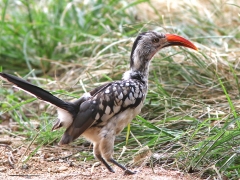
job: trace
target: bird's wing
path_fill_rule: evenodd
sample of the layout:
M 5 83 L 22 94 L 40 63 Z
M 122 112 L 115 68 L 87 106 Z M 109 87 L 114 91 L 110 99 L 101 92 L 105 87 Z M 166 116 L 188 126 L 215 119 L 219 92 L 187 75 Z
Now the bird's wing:
M 140 104 L 143 99 L 145 95 L 142 89 L 143 87 L 141 81 L 128 80 L 123 81 L 118 81 L 110 83 L 106 85 L 101 88 L 87 101 L 83 102 L 80 106 L 79 112 L 71 125 L 65 132 L 59 144 L 67 144 L 77 138 L 87 129 L 92 126 L 104 125 L 110 118 L 128 108 L 132 108 L 136 107 Z
M 90 127 L 92 123 L 94 123 L 95 120 L 92 114 L 93 113 L 97 111 L 97 106 L 91 103 L 91 101 L 87 101 L 81 104 L 80 110 L 77 116 L 74 120 L 72 124 L 70 126 L 64 133 L 59 143 L 60 145 L 65 144 L 67 144 L 71 142 L 75 139 L 79 137 L 86 129 Z
M 96 121 L 95 119 L 95 115 L 98 111 L 98 106 L 95 101 L 92 100 L 92 97 L 96 96 L 97 94 L 101 92 L 109 86 L 111 86 L 112 83 L 108 83 L 94 89 L 88 93 L 92 96 L 89 99 L 79 103 L 76 100 L 76 104 L 79 104 L 79 111 L 75 118 L 74 118 L 73 122 L 70 127 L 66 130 L 61 139 L 59 143 L 60 145 L 63 144 L 67 144 L 71 142 L 78 137 L 88 128 Z

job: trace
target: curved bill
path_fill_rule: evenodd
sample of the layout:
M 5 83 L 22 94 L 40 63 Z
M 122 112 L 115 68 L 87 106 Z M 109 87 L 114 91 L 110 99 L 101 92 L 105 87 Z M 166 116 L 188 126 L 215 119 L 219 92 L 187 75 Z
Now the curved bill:
M 182 46 L 190 48 L 196 50 L 198 50 L 196 46 L 188 40 L 180 36 L 172 34 L 166 34 L 166 36 L 167 42 L 165 46 L 164 44 L 164 47 L 173 46 Z

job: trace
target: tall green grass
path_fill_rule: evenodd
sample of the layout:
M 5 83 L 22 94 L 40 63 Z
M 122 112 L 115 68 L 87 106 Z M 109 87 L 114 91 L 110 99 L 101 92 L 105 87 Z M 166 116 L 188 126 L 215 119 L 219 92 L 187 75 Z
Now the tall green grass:
M 239 72 L 239 58 L 240 52 L 239 45 L 240 33 L 239 28 L 240 20 L 237 16 L 239 6 L 237 1 L 230 3 L 211 0 L 207 1 L 179 1 L 174 4 L 170 1 L 164 2 L 147 1 L 139 0 L 129 2 L 112 0 L 104 1 L 42 1 L 25 0 L 19 1 L 5 0 L 0 2 L 1 25 L 0 34 L 0 65 L 3 71 L 26 77 L 33 83 L 47 89 L 61 98 L 68 100 L 79 97 L 83 93 L 107 81 L 120 79 L 123 72 L 129 68 L 129 56 L 133 39 L 140 31 L 151 30 L 174 33 L 190 38 L 199 48 L 199 53 L 183 48 L 169 48 L 162 51 L 155 57 L 151 64 L 149 78 L 149 90 L 142 113 L 133 120 L 130 130 L 134 137 L 130 135 L 127 144 L 128 151 L 120 159 L 125 162 L 129 162 L 135 152 L 147 145 L 160 158 L 152 158 L 151 165 L 159 164 L 165 168 L 178 170 L 193 173 L 200 177 L 223 178 L 236 179 L 240 178 L 239 157 Z M 55 109 L 21 92 L 17 92 L 3 82 L 0 91 L 0 121 L 7 121 L 9 115 L 19 127 L 17 131 L 7 132 L 19 136 L 27 137 L 29 141 L 34 140 L 38 148 L 43 145 L 57 143 L 63 131 L 51 132 L 51 126 L 56 117 Z M 126 143 L 127 127 L 117 139 L 116 144 L 116 153 L 118 156 Z M 33 119 L 40 123 L 37 129 L 32 124 Z M 75 142 L 78 146 L 84 142 L 81 138 Z M 83 156 L 88 156 L 92 153 L 84 152 Z

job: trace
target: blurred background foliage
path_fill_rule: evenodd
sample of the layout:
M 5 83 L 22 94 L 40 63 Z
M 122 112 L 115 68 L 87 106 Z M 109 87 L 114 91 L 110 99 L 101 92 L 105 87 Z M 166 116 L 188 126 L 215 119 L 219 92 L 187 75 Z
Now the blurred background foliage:
M 133 121 L 131 128 L 132 134 L 127 142 L 129 150 L 121 160 L 128 162 L 132 155 L 143 146 L 148 145 L 153 153 L 161 155 L 159 159 L 155 159 L 153 164 L 159 164 L 165 168 L 197 173 L 198 177 L 210 177 L 236 179 L 240 177 L 239 154 L 239 132 L 240 87 L 239 83 L 240 69 L 240 6 L 238 0 L 185 0 L 181 1 L 169 0 L 105 0 L 0 0 L 0 65 L 3 71 L 20 76 L 48 90 L 62 98 L 70 100 L 95 87 L 107 81 L 121 78 L 123 72 L 129 68 L 129 58 L 132 42 L 139 32 L 150 30 L 178 34 L 187 38 L 194 42 L 199 49 L 199 53 L 183 48 L 167 48 L 156 55 L 150 68 L 149 85 L 149 91 L 142 114 Z M 55 109 L 20 92 L 16 92 L 3 82 L 4 88 L 0 88 L 1 100 L 0 122 L 16 122 L 20 129 L 14 132 L 10 127 L 9 132 L 23 136 L 31 141 L 37 135 L 34 143 L 54 145 L 61 136 L 62 132 L 50 132 L 52 122 L 55 118 Z M 126 129 L 117 140 L 116 147 L 119 151 L 125 143 Z M 36 127 L 30 124 L 36 120 L 40 125 L 40 133 L 36 133 Z M 75 143 L 82 144 L 84 140 L 80 139 Z

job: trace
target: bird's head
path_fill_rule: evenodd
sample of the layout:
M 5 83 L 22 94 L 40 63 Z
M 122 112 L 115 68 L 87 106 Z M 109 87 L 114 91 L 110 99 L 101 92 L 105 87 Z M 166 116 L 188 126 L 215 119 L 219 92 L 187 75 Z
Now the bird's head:
M 192 43 L 186 39 L 180 36 L 171 34 L 165 34 L 157 32 L 149 31 L 150 32 L 146 32 L 139 34 L 134 43 L 132 48 L 131 57 L 131 61 L 130 65 L 133 70 L 138 70 L 145 69 L 145 67 L 155 54 L 161 49 L 165 47 L 174 46 L 182 46 L 190 48 L 197 50 L 197 47 Z

